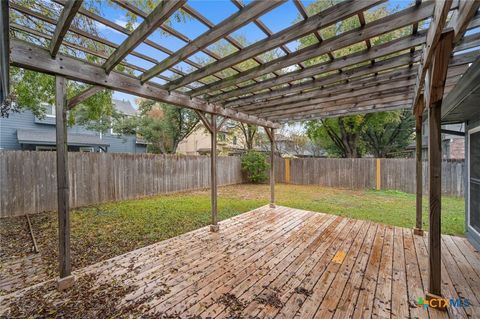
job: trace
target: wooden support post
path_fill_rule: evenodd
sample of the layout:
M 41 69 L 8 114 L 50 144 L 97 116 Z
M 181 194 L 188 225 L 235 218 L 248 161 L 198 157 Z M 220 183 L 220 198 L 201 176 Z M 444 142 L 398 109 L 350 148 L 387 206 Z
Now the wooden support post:
M 424 233 L 422 223 L 422 205 L 423 181 L 422 152 L 422 125 L 423 121 L 422 116 L 424 108 L 424 98 L 422 94 L 418 103 L 422 105 L 417 105 L 416 110 L 416 162 L 416 225 L 414 229 L 414 234 L 416 235 L 423 236 Z
M 440 134 L 441 107 L 434 106 L 429 108 L 429 250 L 430 254 L 429 275 L 429 293 L 439 296 L 441 295 L 441 132 Z
M 441 167 L 442 163 L 441 150 L 441 109 L 448 66 L 453 46 L 454 32 L 450 31 L 442 34 L 436 49 L 433 62 L 427 73 L 425 89 L 426 103 L 425 107 L 428 107 L 429 125 L 429 235 L 429 275 L 428 290 L 426 298 L 427 300 L 441 296 L 441 287 L 442 283 L 441 278 Z
M 9 62 L 10 58 L 9 57 L 10 53 L 9 46 L 10 48 L 9 31 L 9 1 L 0 1 L 0 41 L 1 45 L 0 56 L 0 104 L 3 104 L 9 95 L 10 85 L 9 83 L 10 79 L 9 69 L 10 71 Z
M 381 190 L 381 161 L 380 159 L 376 159 L 376 190 L 379 191 Z
M 59 236 L 59 265 L 60 279 L 58 282 L 58 288 L 61 290 L 69 288 L 73 283 L 73 278 L 71 275 L 70 252 L 70 227 L 69 204 L 68 162 L 67 134 L 66 117 L 67 113 L 66 86 L 66 81 L 65 77 L 56 75 L 56 151 L 57 173 L 57 197 Z
M 211 128 L 211 203 L 212 223 L 210 229 L 213 232 L 219 232 L 219 227 L 217 217 L 217 146 L 216 148 L 217 142 L 217 135 L 216 114 L 211 114 L 211 120 L 210 124 Z
M 274 129 L 265 127 L 265 130 L 270 140 L 271 147 L 270 158 L 270 190 L 271 194 L 270 205 L 271 209 L 276 207 L 275 202 L 275 161 L 274 155 L 275 151 L 275 142 Z

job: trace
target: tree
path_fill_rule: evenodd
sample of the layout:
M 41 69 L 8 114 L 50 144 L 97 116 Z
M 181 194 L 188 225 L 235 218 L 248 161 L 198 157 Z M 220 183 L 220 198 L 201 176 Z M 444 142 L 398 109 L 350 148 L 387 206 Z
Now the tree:
M 365 129 L 362 135 L 362 138 L 365 144 L 367 152 L 378 158 L 394 157 L 413 141 L 413 137 L 415 120 L 410 110 L 403 110 L 405 111 L 389 112 L 383 112 L 376 115 L 374 120 L 369 121 L 369 125 Z
M 385 156 L 404 144 L 405 136 L 399 132 L 407 132 L 410 122 L 407 117 L 401 117 L 397 111 L 390 114 L 368 114 L 309 121 L 306 125 L 307 133 L 313 144 L 322 145 L 330 156 L 353 157 L 362 157 L 365 153 L 380 154 Z M 360 27 L 359 17 L 354 16 L 341 22 L 320 30 L 321 38 L 326 39 L 351 30 Z M 373 21 L 393 13 L 397 8 L 385 4 L 364 12 L 365 21 Z M 411 33 L 411 25 L 379 36 L 370 40 L 373 45 L 377 45 Z M 367 49 L 365 42 L 358 43 L 332 52 L 335 59 Z M 306 7 L 309 14 L 314 14 L 327 8 L 339 2 L 338 0 L 317 0 Z M 300 48 L 308 47 L 318 42 L 317 38 L 312 35 L 300 39 Z M 327 54 L 305 62 L 310 65 L 329 61 Z M 348 67 L 350 68 L 371 63 L 368 61 Z M 381 131 L 383 127 L 386 131 Z
M 312 141 L 313 143 L 322 145 L 323 147 L 330 156 L 338 156 L 348 158 L 361 157 L 365 152 L 364 144 L 361 138 L 362 131 L 365 124 L 365 117 L 361 115 L 353 116 L 308 121 L 306 124 L 307 135 Z
M 258 127 L 254 125 L 248 124 L 241 122 L 235 122 L 234 127 L 239 129 L 242 133 L 244 142 L 244 148 L 247 150 L 252 150 L 254 147 L 257 134 L 258 130 Z
M 44 102 L 51 105 L 55 103 L 55 76 L 14 67 L 10 68 L 12 92 L 8 103 L 3 104 L 1 108 L 1 116 L 6 117 L 11 113 L 30 109 L 34 115 L 40 118 L 45 117 L 46 109 Z M 75 123 L 78 114 L 81 123 L 88 123 L 95 121 L 100 121 L 106 117 L 112 116 L 113 110 L 111 99 L 111 92 L 102 91 L 84 101 L 76 108 L 80 109 L 69 113 L 69 124 Z M 54 32 L 54 26 L 39 19 L 35 19 L 26 15 L 20 14 L 14 10 L 10 10 L 10 20 L 14 23 L 25 26 L 45 34 L 50 34 Z M 58 19 L 63 6 L 44 0 L 35 1 L 25 0 L 19 0 L 18 3 L 53 19 Z M 67 33 L 64 39 L 72 43 L 93 50 L 109 53 L 113 52 L 113 49 L 104 45 L 81 36 L 74 35 Z M 96 22 L 81 15 L 77 15 L 73 21 L 72 26 L 94 35 L 98 35 Z M 31 35 L 25 32 L 15 30 L 13 34 L 15 38 L 22 39 L 43 47 L 48 48 L 50 41 L 44 38 Z M 83 58 L 90 62 L 102 63 L 99 57 L 78 51 L 62 45 L 59 52 Z M 67 97 L 71 98 L 89 86 L 73 81 L 67 81 Z M 83 7 L 87 10 L 98 13 L 99 9 L 95 2 L 86 2 Z
M 194 130 L 199 121 L 198 117 L 193 110 L 182 108 L 168 104 L 140 98 L 138 100 L 140 115 L 137 117 L 119 117 L 114 119 L 112 124 L 116 130 L 125 134 L 137 134 L 143 137 L 149 144 L 149 151 L 155 153 L 160 153 L 164 154 L 171 153 L 175 153 L 179 143 Z

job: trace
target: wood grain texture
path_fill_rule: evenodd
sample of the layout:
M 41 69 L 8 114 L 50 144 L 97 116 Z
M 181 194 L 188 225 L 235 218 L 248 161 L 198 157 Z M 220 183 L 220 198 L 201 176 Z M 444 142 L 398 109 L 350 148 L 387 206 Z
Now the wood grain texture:
M 220 232 L 212 233 L 205 227 L 125 254 L 73 272 L 78 277 L 93 274 L 98 275 L 98 285 L 112 281 L 136 286 L 130 293 L 113 305 L 120 308 L 140 306 L 152 316 L 173 316 L 177 318 L 286 318 L 428 318 L 432 319 L 453 318 L 474 318 L 479 315 L 478 294 L 480 287 L 480 254 L 464 238 L 443 235 L 442 242 L 445 252 L 441 270 L 445 281 L 443 286 L 449 297 L 469 299 L 474 305 L 466 308 L 449 307 L 446 313 L 417 307 L 417 301 L 424 293 L 424 282 L 428 275 L 428 253 L 427 236 L 414 236 L 412 230 L 279 206 L 273 209 L 266 205 L 250 212 L 219 222 Z M 233 305 L 221 301 L 225 295 L 239 301 Z M 0 316 L 6 313 L 8 303 L 0 303 Z M 23 290 L 16 293 L 20 298 L 27 291 Z M 79 307 L 83 306 L 79 299 Z

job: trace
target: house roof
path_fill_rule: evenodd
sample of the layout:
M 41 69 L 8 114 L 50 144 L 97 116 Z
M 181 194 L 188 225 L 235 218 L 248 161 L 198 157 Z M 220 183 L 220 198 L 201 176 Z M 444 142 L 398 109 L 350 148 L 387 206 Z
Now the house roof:
M 137 110 L 133 108 L 133 107 L 129 101 L 114 99 L 112 99 L 112 101 L 116 110 L 126 115 L 135 115 L 139 112 Z
M 17 139 L 20 144 L 32 144 L 55 145 L 56 143 L 56 138 L 55 131 L 41 131 L 33 130 L 17 129 Z M 87 134 L 78 134 L 68 133 L 68 145 L 77 146 L 109 146 L 109 144 L 100 139 L 98 136 Z

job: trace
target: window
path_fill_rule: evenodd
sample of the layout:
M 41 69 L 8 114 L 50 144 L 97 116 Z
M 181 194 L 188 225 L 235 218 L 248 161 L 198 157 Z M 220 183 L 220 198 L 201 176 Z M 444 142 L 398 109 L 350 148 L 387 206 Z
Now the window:
M 237 137 L 235 136 L 233 136 L 233 140 L 232 143 L 233 145 L 237 145 Z
M 54 146 L 36 146 L 36 151 L 55 151 L 56 149 L 56 147 Z
M 80 147 L 79 150 L 81 152 L 94 152 L 94 148 L 92 147 Z
M 219 133 L 218 136 L 219 141 L 224 142 L 225 142 L 226 138 L 226 137 L 225 133 Z
M 56 106 L 52 105 L 46 103 L 42 103 L 41 106 L 45 108 L 46 112 L 46 116 L 49 117 L 54 117 L 56 116 L 56 112 L 55 107 Z

